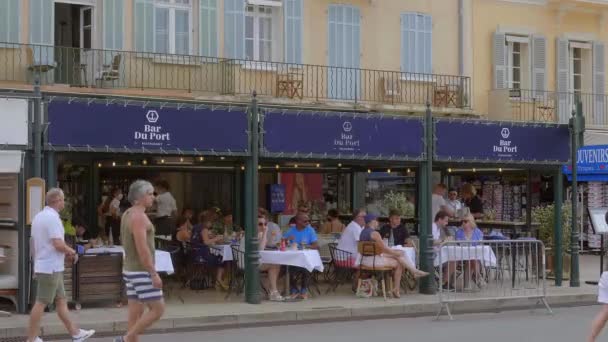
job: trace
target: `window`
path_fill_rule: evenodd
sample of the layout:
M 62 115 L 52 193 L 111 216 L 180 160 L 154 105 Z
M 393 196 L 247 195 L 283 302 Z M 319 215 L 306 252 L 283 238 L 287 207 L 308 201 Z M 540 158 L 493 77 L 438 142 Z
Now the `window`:
M 432 18 L 430 15 L 415 13 L 405 13 L 401 15 L 401 68 L 403 72 L 424 73 L 428 74 L 432 73 Z
M 161 53 L 190 54 L 190 13 L 191 7 L 190 0 L 160 0 L 156 2 L 155 15 L 155 52 Z
M 245 59 L 249 60 L 264 61 L 271 61 L 273 56 L 273 32 L 274 12 L 273 7 L 267 6 L 248 5 L 246 9 L 245 18 Z
M 530 38 L 527 36 L 506 35 L 506 54 L 505 58 L 507 70 L 507 87 L 510 89 L 531 89 L 531 77 L 532 73 L 530 49 Z M 516 92 L 515 94 L 520 94 Z
M 582 92 L 582 86 L 583 70 L 582 63 L 583 65 L 582 52 L 582 48 L 571 48 L 570 54 L 571 56 L 571 71 L 572 69 L 571 78 L 571 91 L 577 95 L 580 95 Z
M 191 20 L 192 0 L 135 0 L 134 20 L 135 24 L 135 42 L 137 51 L 178 54 L 191 54 L 191 35 L 190 35 L 192 24 Z

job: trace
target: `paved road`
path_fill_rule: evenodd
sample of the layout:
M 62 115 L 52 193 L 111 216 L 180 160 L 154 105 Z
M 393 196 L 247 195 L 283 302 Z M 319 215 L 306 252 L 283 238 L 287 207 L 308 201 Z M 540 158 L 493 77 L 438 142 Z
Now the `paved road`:
M 590 322 L 597 311 L 599 306 L 554 309 L 556 315 L 550 316 L 540 309 L 533 313 L 529 311 L 515 311 L 500 313 L 457 315 L 454 321 L 433 321 L 432 317 L 339 322 L 315 324 L 305 324 L 294 326 L 282 326 L 212 331 L 176 333 L 144 336 L 142 342 L 178 341 L 183 342 L 232 342 L 236 341 L 259 342 L 309 342 L 313 341 L 350 342 L 389 341 L 388 338 L 397 338 L 409 341 L 488 341 L 492 342 L 539 341 L 563 342 L 585 341 Z M 112 341 L 110 337 L 89 340 L 93 342 Z M 608 336 L 608 329 L 599 340 L 604 341 Z

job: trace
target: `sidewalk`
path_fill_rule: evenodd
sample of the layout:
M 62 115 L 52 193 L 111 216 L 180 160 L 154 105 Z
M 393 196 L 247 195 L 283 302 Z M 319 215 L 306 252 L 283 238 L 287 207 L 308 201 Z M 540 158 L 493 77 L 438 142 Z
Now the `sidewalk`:
M 438 297 L 434 295 L 424 295 L 413 292 L 402 294 L 401 298 L 384 301 L 382 297 L 368 298 L 355 298 L 346 285 L 335 294 L 324 294 L 325 286 L 321 286 L 322 295 L 301 302 L 279 303 L 264 301 L 258 305 L 243 303 L 243 297 L 232 296 L 228 301 L 224 301 L 224 293 L 219 293 L 213 290 L 206 290 L 198 293 L 186 290 L 182 291 L 174 290 L 167 300 L 167 309 L 162 319 L 152 328 L 157 331 L 195 329 L 220 329 L 256 325 L 272 325 L 306 321 L 329 321 L 397 316 L 435 316 L 439 309 Z M 585 256 L 580 262 L 586 266 L 581 268 L 581 287 L 569 288 L 566 280 L 561 288 L 554 287 L 550 280 L 547 287 L 547 300 L 552 307 L 565 306 L 577 306 L 595 304 L 597 297 L 597 286 L 585 285 L 584 280 L 597 280 L 599 267 L 592 266 L 599 262 L 599 257 Z M 123 333 L 126 327 L 126 307 L 118 308 L 114 307 L 92 308 L 86 306 L 82 310 L 72 312 L 82 327 L 95 329 L 100 335 L 113 335 Z M 456 320 L 459 313 L 472 312 L 497 311 L 520 308 L 532 308 L 536 301 L 523 299 L 512 300 L 504 299 L 474 299 L 455 304 L 451 307 Z M 28 322 L 28 315 L 14 315 L 0 319 L 0 339 L 24 336 Z M 42 332 L 43 337 L 65 335 L 65 330 L 55 314 L 45 314 Z M 178 299 L 178 294 L 182 296 L 185 304 Z M 543 306 L 538 306 L 537 310 L 544 311 Z

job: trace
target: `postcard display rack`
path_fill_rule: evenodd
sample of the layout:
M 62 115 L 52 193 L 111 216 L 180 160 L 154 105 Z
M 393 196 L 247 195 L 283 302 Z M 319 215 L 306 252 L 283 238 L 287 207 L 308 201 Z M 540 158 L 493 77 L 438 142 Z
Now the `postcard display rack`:
M 601 244 L 601 236 L 598 234 L 594 234 L 591 224 L 587 208 L 594 209 L 608 206 L 608 183 L 600 182 L 589 182 L 584 186 L 584 190 L 579 198 L 580 217 L 582 218 L 579 227 L 581 233 L 582 251 L 599 251 Z M 604 240 L 605 247 L 608 242 L 608 238 Z M 586 250 L 585 247 L 585 243 L 586 241 Z

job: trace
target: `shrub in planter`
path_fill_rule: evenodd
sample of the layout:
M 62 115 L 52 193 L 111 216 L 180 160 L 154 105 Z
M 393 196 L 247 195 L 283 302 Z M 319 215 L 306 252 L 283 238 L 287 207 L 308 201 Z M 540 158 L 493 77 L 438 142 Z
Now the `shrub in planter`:
M 549 205 L 536 207 L 532 209 L 532 221 L 539 224 L 539 238 L 544 244 L 547 249 L 547 268 L 552 271 L 553 269 L 553 256 L 555 252 L 554 247 L 554 213 L 555 207 L 554 203 Z M 566 201 L 561 205 L 562 225 L 562 237 L 563 265 L 562 270 L 564 279 L 569 278 L 570 266 L 570 259 L 569 250 L 571 239 L 572 224 L 571 219 L 571 211 L 572 209 L 570 201 Z

